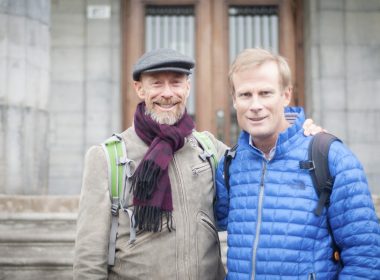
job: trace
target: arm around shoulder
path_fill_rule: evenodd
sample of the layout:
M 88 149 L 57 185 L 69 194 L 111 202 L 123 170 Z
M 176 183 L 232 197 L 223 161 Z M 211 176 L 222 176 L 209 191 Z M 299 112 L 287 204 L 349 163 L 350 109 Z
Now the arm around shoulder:
M 108 188 L 108 167 L 105 154 L 101 146 L 93 146 L 88 150 L 85 159 L 83 179 L 79 207 L 74 257 L 74 279 L 108 279 L 107 264 L 109 236 L 111 216 L 111 203 Z
M 216 174 L 216 198 L 214 210 L 215 218 L 217 226 L 219 231 L 223 231 L 227 229 L 228 220 L 229 204 L 229 194 L 225 186 L 224 178 L 223 174 L 224 158 L 219 162 Z

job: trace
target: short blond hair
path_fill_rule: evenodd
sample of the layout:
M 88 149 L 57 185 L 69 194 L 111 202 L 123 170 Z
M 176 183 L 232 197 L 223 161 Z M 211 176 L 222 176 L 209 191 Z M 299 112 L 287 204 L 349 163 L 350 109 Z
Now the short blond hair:
M 277 64 L 280 77 L 280 85 L 283 90 L 291 86 L 291 71 L 289 66 L 285 58 L 279 55 L 273 53 L 267 50 L 259 48 L 250 48 L 246 49 L 239 53 L 231 65 L 229 72 L 229 81 L 233 96 L 235 93 L 235 89 L 233 83 L 233 75 L 238 72 L 246 69 L 250 67 L 256 67 L 261 65 L 267 62 L 273 61 Z

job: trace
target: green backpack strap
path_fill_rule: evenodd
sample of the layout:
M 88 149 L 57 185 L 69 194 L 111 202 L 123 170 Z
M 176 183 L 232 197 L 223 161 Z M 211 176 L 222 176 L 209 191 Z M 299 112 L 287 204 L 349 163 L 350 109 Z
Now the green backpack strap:
M 110 191 L 110 197 L 113 204 L 116 208 L 115 209 L 116 211 L 119 207 L 119 202 L 120 194 L 122 194 L 123 188 L 124 167 L 120 163 L 125 157 L 125 145 L 123 141 L 115 134 L 104 142 L 102 146 L 105 151 L 107 157 L 108 169 L 108 175 Z
M 215 176 L 218 163 L 217 150 L 213 142 L 208 135 L 204 132 L 199 132 L 194 130 L 192 134 L 196 139 L 201 146 L 203 150 L 203 153 L 199 156 L 204 160 L 208 160 L 212 168 L 212 172 L 214 184 L 215 187 L 215 182 L 216 176 Z
M 125 191 L 126 185 L 126 178 L 131 177 L 134 166 L 132 161 L 126 157 L 127 155 L 125 143 L 120 135 L 115 134 L 102 144 L 102 147 L 106 155 L 108 167 L 108 183 L 111 202 L 112 203 L 111 208 L 112 217 L 109 243 L 108 264 L 110 266 L 114 265 L 115 259 L 116 241 L 118 226 L 118 217 L 119 209 L 121 208 L 129 215 L 131 227 L 130 242 L 135 241 L 135 234 L 134 223 L 132 217 L 132 211 L 124 207 L 128 199 L 124 196 L 130 192 Z
M 218 164 L 217 151 L 215 146 L 213 142 L 205 132 L 203 132 L 193 131 L 193 135 L 197 140 L 200 144 L 205 152 L 205 156 L 212 159 L 212 162 L 215 170 Z

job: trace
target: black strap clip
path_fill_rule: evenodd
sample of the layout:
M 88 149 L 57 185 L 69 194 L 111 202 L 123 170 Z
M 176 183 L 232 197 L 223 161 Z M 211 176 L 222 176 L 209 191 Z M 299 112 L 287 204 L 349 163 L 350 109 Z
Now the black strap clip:
M 305 169 L 309 171 L 314 170 L 315 168 L 315 166 L 314 161 L 310 160 L 305 160 L 307 161 L 299 161 L 299 165 L 301 169 Z

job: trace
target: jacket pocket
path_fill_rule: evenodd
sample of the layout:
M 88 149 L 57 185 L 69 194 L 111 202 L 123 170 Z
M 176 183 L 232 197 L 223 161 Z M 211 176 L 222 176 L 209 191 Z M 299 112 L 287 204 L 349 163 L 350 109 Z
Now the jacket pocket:
M 225 274 L 223 264 L 222 266 L 221 258 L 220 243 L 218 234 L 215 226 L 213 222 L 207 214 L 203 212 L 199 212 L 197 216 L 197 245 L 198 271 L 198 279 L 208 279 L 212 280 L 217 279 L 223 279 Z
M 210 165 L 207 161 L 205 162 L 201 162 L 192 166 L 191 167 L 192 175 L 189 179 L 189 185 L 188 190 L 192 190 L 189 192 L 187 192 L 187 197 L 191 204 L 198 205 L 198 211 L 202 209 L 211 209 L 212 204 L 214 200 L 215 194 L 215 190 L 213 184 L 213 175 L 212 170 Z
M 128 243 L 128 247 L 133 250 L 134 247 L 143 245 L 144 243 L 148 243 L 158 237 L 156 236 L 168 234 L 175 235 L 175 227 L 174 216 L 173 219 L 172 226 L 174 227 L 171 232 L 168 230 L 167 225 L 167 221 L 163 221 L 162 224 L 162 228 L 160 231 L 156 232 L 152 232 L 144 231 L 136 229 L 136 239 L 133 243 Z
M 125 227 L 121 224 L 118 225 L 123 234 L 119 234 L 117 242 L 117 250 L 116 254 L 117 258 L 117 263 L 115 263 L 115 267 L 112 268 L 119 277 L 118 279 L 170 279 L 171 275 L 176 275 L 177 261 L 175 257 L 176 255 L 176 230 L 169 232 L 166 221 L 163 221 L 162 230 L 158 232 L 154 232 L 138 231 L 136 234 L 136 239 L 133 243 L 129 243 L 129 227 Z M 166 265 L 170 262 L 170 266 Z M 173 225 L 175 222 L 173 218 Z

